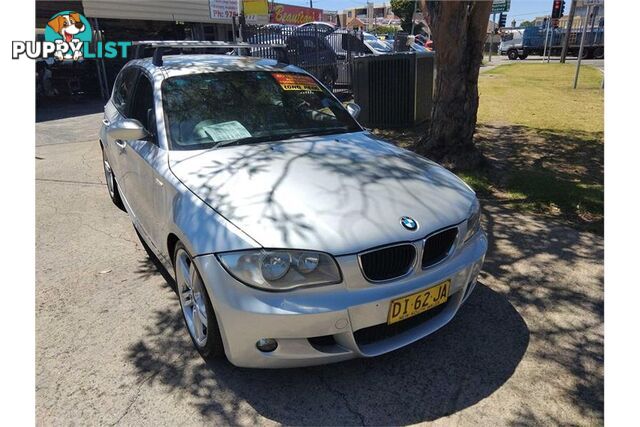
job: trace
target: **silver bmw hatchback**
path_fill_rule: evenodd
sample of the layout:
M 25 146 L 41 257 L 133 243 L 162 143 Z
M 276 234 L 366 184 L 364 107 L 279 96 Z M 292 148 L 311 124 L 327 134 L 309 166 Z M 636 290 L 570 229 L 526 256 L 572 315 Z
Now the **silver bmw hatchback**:
M 149 58 L 130 61 L 119 73 L 105 111 L 100 139 L 108 190 L 113 202 L 130 216 L 136 230 L 169 271 L 174 272 L 178 298 L 188 332 L 200 354 L 206 359 L 225 355 L 232 364 L 243 367 L 279 368 L 322 364 L 360 357 L 372 357 L 403 347 L 430 334 L 449 322 L 472 292 L 487 249 L 487 238 L 480 225 L 480 206 L 474 193 L 464 182 L 439 165 L 370 134 L 358 124 L 356 104 L 343 105 L 316 79 L 297 67 L 265 59 L 219 55 L 171 55 L 159 62 Z

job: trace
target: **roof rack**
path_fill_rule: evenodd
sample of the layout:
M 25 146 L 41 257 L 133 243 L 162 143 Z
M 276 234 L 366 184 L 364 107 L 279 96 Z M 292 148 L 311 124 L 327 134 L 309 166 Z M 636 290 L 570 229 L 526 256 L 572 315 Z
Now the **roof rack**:
M 243 42 L 202 41 L 193 41 L 189 40 L 175 41 L 167 41 L 162 40 L 158 41 L 135 41 L 131 43 L 135 48 L 133 58 L 136 59 L 143 58 L 144 48 L 151 48 L 155 49 L 153 55 L 153 65 L 158 66 L 163 66 L 163 54 L 168 50 L 176 50 L 200 48 L 205 49 L 245 49 L 268 48 L 274 49 L 278 57 L 277 61 L 288 63 L 285 44 L 266 43 L 254 44 Z

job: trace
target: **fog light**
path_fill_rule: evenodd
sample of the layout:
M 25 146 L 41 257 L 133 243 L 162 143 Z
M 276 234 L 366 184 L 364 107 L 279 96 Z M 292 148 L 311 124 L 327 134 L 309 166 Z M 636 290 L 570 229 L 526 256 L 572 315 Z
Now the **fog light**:
M 256 342 L 256 346 L 260 351 L 265 352 L 270 352 L 274 351 L 277 347 L 278 345 L 276 340 L 271 338 L 261 338 Z

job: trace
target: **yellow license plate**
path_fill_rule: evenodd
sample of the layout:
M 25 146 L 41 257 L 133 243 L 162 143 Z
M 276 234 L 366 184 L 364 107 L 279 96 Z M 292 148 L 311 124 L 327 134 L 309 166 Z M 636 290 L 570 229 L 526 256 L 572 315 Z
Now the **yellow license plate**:
M 392 324 L 406 319 L 424 312 L 446 302 L 448 298 L 451 281 L 450 279 L 437 285 L 425 290 L 399 298 L 392 300 L 390 304 L 387 323 Z

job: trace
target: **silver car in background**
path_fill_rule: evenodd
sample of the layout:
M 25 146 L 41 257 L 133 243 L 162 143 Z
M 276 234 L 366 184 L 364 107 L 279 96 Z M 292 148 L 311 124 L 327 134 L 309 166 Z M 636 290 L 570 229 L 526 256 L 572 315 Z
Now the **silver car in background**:
M 356 104 L 344 106 L 317 80 L 297 67 L 263 59 L 201 54 L 131 60 L 120 72 L 104 114 L 100 138 L 109 193 L 114 203 L 127 212 L 139 234 L 168 270 L 174 272 L 181 310 L 194 345 L 205 359 L 224 355 L 236 366 L 274 368 L 313 365 L 384 354 L 425 337 L 449 322 L 474 288 L 487 248 L 487 239 L 480 226 L 480 208 L 474 192 L 457 177 L 439 165 L 370 134 L 355 121 Z

